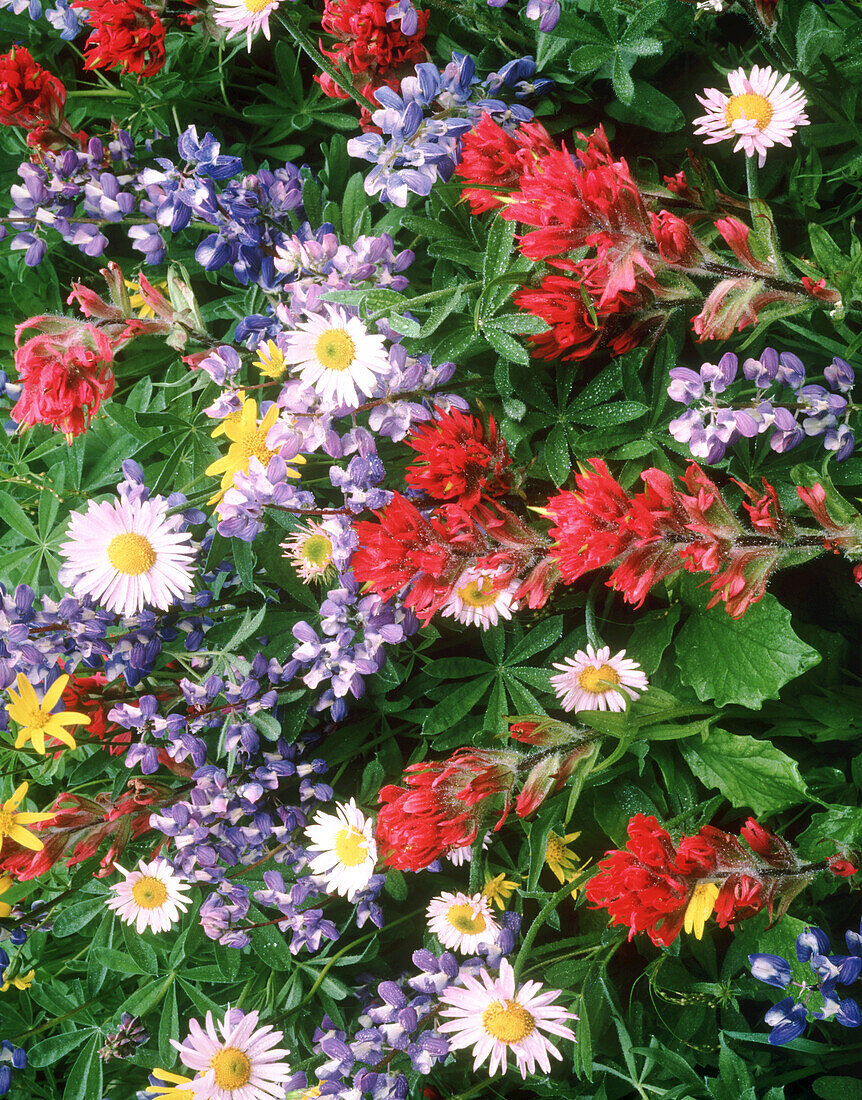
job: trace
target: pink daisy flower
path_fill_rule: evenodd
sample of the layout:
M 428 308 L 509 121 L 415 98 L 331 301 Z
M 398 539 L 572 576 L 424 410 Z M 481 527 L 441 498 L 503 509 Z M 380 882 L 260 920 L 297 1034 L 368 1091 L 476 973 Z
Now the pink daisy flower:
M 472 895 L 461 892 L 455 893 L 445 892 L 430 901 L 427 911 L 428 927 L 444 947 L 470 955 L 475 954 L 480 943 L 493 945 L 496 941 L 500 928 L 493 915 L 488 898 L 482 893 Z
M 636 662 L 626 658 L 624 649 L 611 658 L 609 646 L 596 650 L 589 644 L 586 650 L 577 651 L 574 656 L 552 666 L 561 672 L 549 679 L 565 711 L 599 710 L 604 711 L 624 711 L 630 700 L 635 700 L 649 687 L 647 677 Z
M 125 876 L 124 881 L 111 887 L 111 895 L 106 903 L 108 908 L 116 911 L 120 920 L 127 925 L 134 925 L 137 933 L 141 935 L 146 927 L 157 933 L 170 930 L 190 904 L 185 892 L 190 888 L 185 880 L 174 874 L 172 865 L 166 860 L 159 858 L 148 864 L 141 860 L 137 870 L 129 871 L 116 863 L 113 868 Z
M 706 135 L 706 144 L 735 139 L 734 152 L 743 149 L 748 157 L 758 155 L 760 168 L 765 164 L 767 150 L 776 144 L 791 145 L 790 139 L 799 127 L 810 123 L 805 113 L 806 101 L 800 86 L 787 75 L 782 76 L 771 68 L 754 66 L 749 76 L 742 67 L 728 74 L 731 97 L 715 88 L 705 89 L 704 96 L 696 96 L 708 113 L 694 121 L 695 133 Z
M 186 1085 L 194 1100 L 283 1100 L 286 1080 L 291 1072 L 285 1058 L 290 1051 L 275 1045 L 283 1039 L 282 1032 L 267 1026 L 258 1028 L 259 1014 L 255 1011 L 246 1014 L 235 1008 L 228 1009 L 223 1020 L 218 1023 L 219 1037 L 210 1012 L 206 1013 L 205 1028 L 195 1019 L 189 1021 L 189 1034 L 182 1044 L 171 1039 L 172 1045 L 179 1051 L 182 1062 L 198 1075 Z
M 459 623 L 478 626 L 485 630 L 497 625 L 500 619 L 511 619 L 512 611 L 517 609 L 517 602 L 512 598 L 519 585 L 518 581 L 501 588 L 494 588 L 495 570 L 468 568 L 459 578 L 446 602 L 441 609 L 443 617 L 452 617 Z
M 574 1033 L 563 1021 L 577 1019 L 576 1015 L 553 1003 L 560 994 L 559 990 L 544 990 L 541 983 L 530 980 L 516 987 L 513 969 L 506 959 L 501 959 L 499 975 L 495 980 L 484 967 L 477 977 L 465 975 L 459 979 L 465 987 L 452 986 L 440 993 L 441 1016 L 451 1017 L 437 1029 L 449 1034 L 451 1050 L 473 1047 L 474 1071 L 490 1057 L 488 1072 L 493 1077 L 499 1067 L 505 1074 L 508 1054 L 513 1054 L 523 1079 L 534 1070 L 537 1063 L 543 1072 L 550 1072 L 550 1056 L 562 1061 L 562 1054 L 544 1033 L 566 1039 L 575 1040 Z
M 232 38 L 245 33 L 247 41 L 247 50 L 250 52 L 253 38 L 261 30 L 266 40 L 270 39 L 269 19 L 272 12 L 279 6 L 280 0 L 215 0 L 213 10 L 214 23 L 228 30 L 227 38 Z

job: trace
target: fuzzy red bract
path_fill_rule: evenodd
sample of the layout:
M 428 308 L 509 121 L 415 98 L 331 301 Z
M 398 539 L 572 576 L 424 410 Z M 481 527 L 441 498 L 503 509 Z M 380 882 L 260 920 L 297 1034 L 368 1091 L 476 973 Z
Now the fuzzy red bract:
M 551 137 L 540 123 L 523 123 L 511 131 L 504 129 L 486 112 L 475 127 L 462 138 L 461 159 L 455 170 L 455 174 L 470 184 L 481 184 L 485 187 L 464 187 L 461 196 L 468 201 L 473 214 L 479 214 L 499 207 L 507 201 L 506 191 L 510 192 L 517 186 L 522 175 L 532 170 L 540 158 L 555 152 Z M 494 186 L 500 191 L 488 190 Z
M 6 54 L 0 56 L 0 124 L 21 126 L 29 129 L 46 126 L 56 129 L 63 120 L 66 89 L 60 80 L 35 62 L 27 49 L 16 45 Z
M 503 438 L 499 434 L 492 416 L 489 420 L 487 433 L 478 419 L 455 408 L 448 411 L 436 407 L 434 419 L 417 426 L 405 440 L 406 445 L 418 452 L 420 458 L 406 469 L 405 478 L 408 484 L 437 500 L 454 501 L 469 512 L 484 495 L 497 498 L 510 488 L 510 480 L 504 471 L 511 463 Z
M 142 76 L 150 76 L 160 71 L 165 63 L 165 29 L 157 13 L 139 0 L 73 0 L 71 7 L 87 11 L 83 21 L 93 29 L 85 44 L 85 68 L 98 69 L 117 67 L 122 71 Z
M 386 11 L 391 5 L 391 0 L 325 0 L 322 21 L 323 29 L 339 41 L 328 50 L 321 41 L 320 48 L 336 65 L 344 63 L 356 78 L 355 86 L 367 92 L 386 84 L 397 90 L 401 77 L 412 74 L 413 65 L 428 59 L 423 43 L 429 12 L 419 10 L 416 33 L 406 37 L 395 23 L 386 22 Z M 326 95 L 336 98 L 349 98 L 328 74 L 315 77 Z

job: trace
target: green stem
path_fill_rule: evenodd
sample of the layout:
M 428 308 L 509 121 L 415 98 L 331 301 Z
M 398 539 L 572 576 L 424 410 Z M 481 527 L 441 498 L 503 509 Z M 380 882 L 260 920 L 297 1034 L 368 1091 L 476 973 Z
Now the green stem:
M 746 179 L 749 201 L 751 208 L 751 217 L 755 218 L 755 211 L 753 205 L 759 197 L 757 185 L 757 164 L 754 156 L 746 156 Z
M 604 584 L 601 580 L 595 580 L 589 590 L 585 607 L 585 625 L 588 642 L 596 649 L 601 648 L 602 643 L 596 628 L 595 603 L 599 588 Z
M 12 1038 L 11 1042 L 16 1045 L 21 1041 L 51 1028 L 60 1023 L 76 1015 L 88 1007 L 96 1003 L 104 1000 L 104 996 L 101 994 L 93 997 L 71 1010 L 61 1015 L 54 1017 L 35 1027 Z
M 424 294 L 405 300 L 403 309 L 409 309 L 417 305 L 421 305 L 446 295 L 450 295 L 458 291 L 466 291 L 484 287 L 484 280 L 475 280 L 469 282 L 428 292 Z M 390 307 L 371 316 L 367 320 L 371 323 L 388 315 L 392 311 Z
M 531 948 L 541 927 L 547 920 L 550 915 L 572 892 L 588 874 L 587 870 L 583 870 L 572 879 L 564 884 L 549 900 L 541 910 L 529 928 L 514 964 L 514 975 L 517 982 L 525 965 Z
M 297 46 L 306 53 L 317 66 L 329 75 L 335 84 L 360 106 L 372 111 L 379 109 L 380 105 L 368 98 L 354 87 L 351 81 L 347 81 L 339 70 L 322 52 L 307 33 L 288 18 L 276 16 L 281 24 L 293 39 Z
M 114 98 L 132 98 L 131 93 L 125 90 L 116 88 L 101 88 L 97 89 L 87 89 L 67 90 L 67 98 L 78 97 L 106 97 L 110 96 Z

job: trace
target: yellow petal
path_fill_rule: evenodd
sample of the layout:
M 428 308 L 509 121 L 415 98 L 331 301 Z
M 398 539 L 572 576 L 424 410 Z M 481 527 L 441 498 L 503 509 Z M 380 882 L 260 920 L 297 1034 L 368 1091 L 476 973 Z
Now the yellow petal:
M 62 712 L 51 716 L 50 725 L 58 724 L 65 725 L 73 725 L 77 724 L 84 725 L 89 725 L 92 719 L 85 714 L 78 712 Z
M 17 824 L 14 823 L 8 834 L 10 838 L 23 847 L 27 848 L 34 851 L 41 851 L 44 847 L 44 843 L 37 837 L 26 829 L 22 828 Z
M 29 785 L 26 781 L 18 787 L 4 805 L 4 809 L 8 811 L 15 811 L 21 803 L 26 795 Z
M 43 710 L 50 711 L 59 701 L 65 688 L 69 681 L 69 676 L 65 674 L 59 677 L 47 690 L 41 704 Z
M 22 812 L 15 814 L 15 821 L 19 824 L 30 824 L 54 818 L 55 814 L 51 812 Z
M 47 731 L 49 735 L 67 745 L 70 749 L 74 750 L 77 748 L 77 744 L 74 738 L 67 730 L 60 728 L 50 729 Z

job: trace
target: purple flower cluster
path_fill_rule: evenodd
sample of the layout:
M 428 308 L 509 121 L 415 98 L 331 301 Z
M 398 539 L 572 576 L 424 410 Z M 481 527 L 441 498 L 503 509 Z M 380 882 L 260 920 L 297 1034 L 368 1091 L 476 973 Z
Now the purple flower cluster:
M 21 1070 L 27 1067 L 27 1056 L 25 1050 L 12 1044 L 9 1040 L 3 1038 L 0 1042 L 0 1096 L 5 1096 L 11 1088 L 13 1077 L 12 1070 Z
M 559 0 L 527 0 L 525 11 L 527 18 L 538 23 L 538 28 L 541 32 L 548 33 L 555 29 L 559 21 L 561 10 Z M 509 0 L 487 0 L 488 5 L 495 8 L 504 7 Z
M 765 1021 L 771 1028 L 769 1043 L 780 1046 L 801 1036 L 810 1020 L 828 1021 L 833 1019 L 844 1027 L 851 1028 L 860 1026 L 862 1015 L 858 1003 L 850 998 L 839 998 L 836 991 L 838 985 L 849 985 L 858 979 L 862 970 L 862 924 L 859 933 L 849 930 L 844 935 L 850 955 L 831 955 L 829 938 L 820 928 L 810 927 L 796 938 L 796 956 L 800 964 L 808 963 L 816 979 L 813 983 L 793 981 L 793 966 L 782 956 L 764 953 L 749 955 L 752 976 L 760 981 L 781 989 L 794 985 L 800 990 L 797 995 L 785 997 L 766 1012 Z
M 536 71 L 535 61 L 527 56 L 513 60 L 481 82 L 475 75 L 475 62 L 470 56 L 454 52 L 452 60 L 442 71 L 429 62 L 415 66 L 415 75 L 403 78 L 400 83 L 400 94 L 385 86 L 376 90 L 375 95 L 382 108 L 372 113 L 372 121 L 379 132 L 369 132 L 349 140 L 347 147 L 351 156 L 371 162 L 376 166 L 366 175 L 364 185 L 367 193 L 400 207 L 406 206 L 410 192 L 427 197 L 436 180 L 449 180 L 460 158 L 460 139 L 485 113 L 489 113 L 500 125 L 509 126 L 532 119 L 533 111 L 522 103 L 508 104 L 496 97 L 505 88 L 519 98 L 542 93 L 549 81 L 531 81 Z
M 809 437 L 821 437 L 825 450 L 834 452 L 837 462 L 847 458 L 855 449 L 855 436 L 848 422 L 855 408 L 848 396 L 854 384 L 854 371 L 847 361 L 836 357 L 823 373 L 830 389 L 818 384 L 807 384 L 804 364 L 796 354 L 765 348 L 759 359 L 747 358 L 743 364 L 743 377 L 756 388 L 754 395 L 742 400 L 741 387 L 735 387 L 733 396 L 727 394 L 728 388 L 736 382 L 739 364 L 736 354 L 726 353 L 717 364 L 704 363 L 698 372 L 685 367 L 671 368 L 668 392 L 671 399 L 687 406 L 686 412 L 669 423 L 670 434 L 679 442 L 687 443 L 693 456 L 709 463 L 719 462 L 737 441 L 769 432 L 771 449 L 782 454 Z

